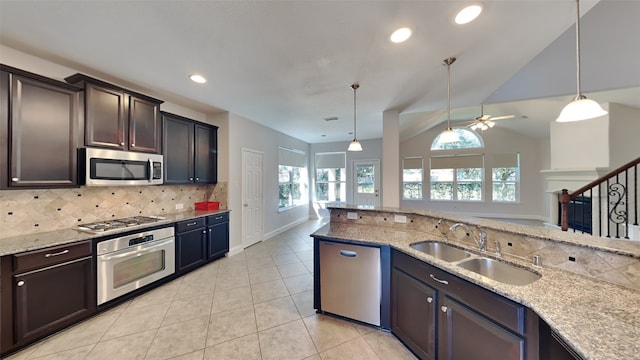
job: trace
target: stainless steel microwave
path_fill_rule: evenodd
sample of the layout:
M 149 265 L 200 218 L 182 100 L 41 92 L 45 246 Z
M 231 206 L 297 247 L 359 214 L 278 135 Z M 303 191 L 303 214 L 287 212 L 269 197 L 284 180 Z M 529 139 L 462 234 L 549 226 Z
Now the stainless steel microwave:
M 93 148 L 81 148 L 80 153 L 81 167 L 84 171 L 84 184 L 88 186 L 124 186 L 147 185 L 159 185 L 163 183 L 163 155 Z

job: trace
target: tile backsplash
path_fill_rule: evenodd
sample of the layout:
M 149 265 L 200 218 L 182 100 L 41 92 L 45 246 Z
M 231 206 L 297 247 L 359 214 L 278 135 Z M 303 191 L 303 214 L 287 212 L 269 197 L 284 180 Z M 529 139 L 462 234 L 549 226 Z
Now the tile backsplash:
M 0 191 L 0 237 L 9 237 L 70 228 L 79 224 L 141 215 L 151 215 L 158 216 L 193 209 L 195 202 L 206 201 L 219 201 L 221 209 L 227 209 L 227 183 L 217 183 L 219 184 L 109 187 L 86 187 L 63 189 L 13 190 Z M 175 209 L 182 203 L 183 209 Z
M 525 261 L 530 264 L 533 254 L 542 257 L 542 265 L 574 273 L 630 288 L 640 290 L 640 260 L 632 257 L 555 241 L 548 239 L 506 232 L 484 227 L 489 239 L 487 251 L 494 254 L 496 249 L 492 240 L 499 239 L 501 243 L 501 251 L 505 259 L 516 262 Z M 355 220 L 348 219 L 347 213 L 355 210 L 331 209 L 331 222 L 413 229 L 425 233 L 425 240 L 443 240 L 443 231 L 447 236 L 449 242 L 474 249 L 478 247 L 473 238 L 474 234 L 468 234 L 463 229 L 459 229 L 454 232 L 447 230 L 454 222 L 446 221 L 438 226 L 438 219 L 427 216 L 412 214 L 406 214 L 406 223 L 396 223 L 394 219 L 395 213 L 389 213 L 382 211 L 359 211 Z

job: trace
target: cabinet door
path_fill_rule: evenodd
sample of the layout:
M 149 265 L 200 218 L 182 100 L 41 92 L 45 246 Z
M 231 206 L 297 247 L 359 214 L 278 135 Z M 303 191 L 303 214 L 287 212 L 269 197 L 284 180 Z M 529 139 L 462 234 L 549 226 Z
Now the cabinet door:
M 437 304 L 437 291 L 423 283 L 394 268 L 392 272 L 392 289 L 391 302 L 392 306 L 391 321 L 391 330 L 399 338 L 416 354 L 422 359 L 435 359 Z
M 197 124 L 195 126 L 195 154 L 194 152 L 195 177 L 194 181 L 197 183 L 214 183 L 218 181 L 214 177 L 214 170 L 216 167 L 216 163 L 217 157 L 215 139 L 216 132 L 214 127 Z
M 160 153 L 160 108 L 159 104 L 131 96 L 129 98 L 129 149 L 133 151 L 153 153 Z
M 492 360 L 496 359 L 507 360 L 525 360 L 525 340 L 521 337 L 498 325 L 481 314 L 470 309 L 452 297 L 443 296 L 440 303 L 440 320 L 439 336 L 439 359 L 458 360 L 476 359 L 481 360 Z
M 177 119 L 166 115 L 164 116 L 163 143 L 163 147 L 165 174 L 164 184 L 176 184 L 193 183 L 194 174 L 193 165 L 194 142 L 193 123 L 188 121 Z
M 69 325 L 89 315 L 95 311 L 95 294 L 94 279 L 91 257 L 86 257 L 77 260 L 14 276 L 16 342 L 20 344 L 45 335 Z
M 177 272 L 181 272 L 200 266 L 206 261 L 206 256 L 207 232 L 205 228 L 199 228 L 187 232 L 181 233 L 176 236 L 176 251 L 177 265 L 176 263 Z
M 124 150 L 128 141 L 125 134 L 126 120 L 127 98 L 123 92 L 90 84 L 86 84 L 86 94 L 85 145 L 99 147 Z
M 225 255 L 229 250 L 229 222 L 221 222 L 208 227 L 208 259 L 211 260 Z
M 7 186 L 11 188 L 30 187 L 66 187 L 77 186 L 77 160 L 78 134 L 80 126 L 78 109 L 81 103 L 79 92 L 59 87 L 18 75 L 11 75 L 11 93 L 9 97 L 11 116 L 8 120 L 10 132 L 9 165 L 9 180 Z

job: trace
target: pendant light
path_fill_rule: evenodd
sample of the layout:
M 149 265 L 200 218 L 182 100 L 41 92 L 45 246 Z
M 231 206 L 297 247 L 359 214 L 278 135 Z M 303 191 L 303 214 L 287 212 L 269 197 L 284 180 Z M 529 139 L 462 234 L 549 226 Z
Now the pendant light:
M 556 121 L 559 122 L 570 122 L 590 119 L 608 114 L 597 102 L 586 98 L 581 92 L 580 73 L 580 5 L 579 0 L 576 0 L 577 17 L 576 24 L 576 48 L 577 92 L 575 99 L 564 107 Z
M 350 86 L 353 90 L 354 100 L 354 128 L 353 135 L 354 133 L 354 138 L 348 147 L 347 151 L 362 151 L 363 149 L 360 143 L 357 139 L 356 130 L 356 91 L 359 87 L 359 84 L 355 83 Z
M 450 105 L 451 101 L 450 88 L 450 66 L 456 61 L 456 57 L 450 57 L 444 60 L 443 59 L 443 64 L 447 66 L 448 87 L 448 91 L 447 98 L 448 96 L 447 117 L 447 129 L 441 133 L 440 132 L 439 139 L 439 143 L 449 143 L 456 142 L 460 140 L 457 132 L 452 129 L 450 125 L 450 110 L 451 106 Z

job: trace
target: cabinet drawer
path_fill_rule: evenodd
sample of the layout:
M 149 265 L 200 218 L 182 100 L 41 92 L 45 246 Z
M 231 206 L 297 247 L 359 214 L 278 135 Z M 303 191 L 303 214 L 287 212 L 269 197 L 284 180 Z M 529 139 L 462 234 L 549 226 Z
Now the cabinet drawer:
M 176 233 L 181 233 L 204 227 L 206 226 L 206 218 L 202 217 L 198 218 L 197 218 L 176 223 Z
M 393 267 L 401 270 L 428 285 L 445 291 L 452 297 L 463 303 L 467 306 L 483 314 L 498 323 L 519 334 L 523 335 L 525 330 L 525 307 L 506 298 L 440 269 L 398 251 L 393 251 Z
M 68 244 L 17 254 L 13 256 L 13 266 L 14 272 L 19 273 L 31 270 L 49 266 L 91 255 L 91 241 L 84 241 L 84 242 Z
M 221 213 L 213 215 L 211 215 L 207 217 L 207 221 L 208 225 L 212 225 L 220 223 L 229 221 L 229 214 L 230 213 L 226 212 L 225 213 Z

